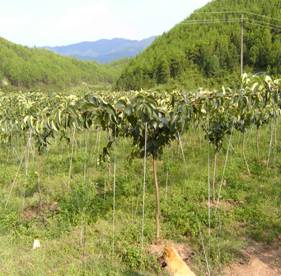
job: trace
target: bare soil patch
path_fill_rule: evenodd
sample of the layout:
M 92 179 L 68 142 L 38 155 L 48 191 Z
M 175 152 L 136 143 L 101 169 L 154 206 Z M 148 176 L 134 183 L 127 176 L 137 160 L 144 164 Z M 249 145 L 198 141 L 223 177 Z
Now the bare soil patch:
M 223 273 L 224 276 L 281 276 L 281 245 L 278 241 L 276 245 L 268 246 L 257 244 L 255 244 L 246 249 L 243 253 L 245 258 L 239 262 L 234 263 L 225 269 Z
M 59 206 L 58 202 L 54 202 L 50 203 L 38 203 L 37 205 L 29 206 L 23 210 L 23 211 L 21 215 L 22 219 L 28 221 L 40 217 L 44 216 L 45 217 L 53 214 L 59 211 Z

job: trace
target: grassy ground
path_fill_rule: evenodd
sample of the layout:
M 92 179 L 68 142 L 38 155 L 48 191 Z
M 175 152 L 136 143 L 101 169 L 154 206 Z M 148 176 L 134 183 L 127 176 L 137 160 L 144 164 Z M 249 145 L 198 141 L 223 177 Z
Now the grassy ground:
M 0 159 L 0 275 L 156 275 L 161 271 L 156 258 L 149 255 L 147 248 L 154 242 L 154 217 L 155 197 L 153 193 L 151 159 L 147 160 L 147 189 L 145 204 L 144 251 L 141 247 L 143 168 L 142 160 L 129 160 L 130 144 L 128 140 L 120 140 L 113 153 L 116 158 L 116 211 L 113 219 L 113 179 L 114 167 L 113 163 L 100 163 L 98 157 L 106 140 L 106 135 L 93 130 L 88 133 L 78 133 L 75 139 L 69 144 L 58 139 L 53 141 L 47 152 L 39 156 L 34 147 L 26 148 L 24 139 L 14 138 L 12 146 L 1 146 Z M 270 137 L 270 127 L 264 127 L 259 134 L 258 151 L 256 143 L 256 130 L 252 129 L 246 134 L 245 155 L 249 164 L 250 176 L 247 170 L 242 152 L 242 135 L 237 133 L 233 135 L 224 178 L 221 182 L 228 140 L 225 141 L 224 149 L 219 153 L 216 189 L 223 183 L 220 204 L 211 203 L 211 223 L 210 234 L 208 227 L 208 144 L 200 131 L 192 129 L 182 138 L 185 162 L 182 155 L 180 145 L 175 143 L 165 150 L 163 157 L 159 162 L 159 180 L 161 188 L 161 237 L 189 246 L 195 253 L 192 261 L 194 270 L 201 276 L 207 272 L 206 258 L 212 272 L 216 274 L 225 265 L 241 255 L 241 250 L 254 240 L 260 243 L 273 244 L 281 232 L 281 152 L 281 146 L 278 140 L 279 132 L 274 133 L 269 165 L 267 168 Z M 32 251 L 32 243 L 35 238 L 40 238 L 42 248 Z M 210 146 L 210 175 L 212 178 L 214 152 Z

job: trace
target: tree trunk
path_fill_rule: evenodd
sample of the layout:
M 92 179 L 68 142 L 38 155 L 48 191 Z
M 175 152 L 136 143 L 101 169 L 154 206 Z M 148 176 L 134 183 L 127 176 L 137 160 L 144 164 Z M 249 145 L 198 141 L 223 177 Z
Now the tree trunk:
M 153 176 L 155 188 L 156 204 L 156 240 L 159 241 L 160 237 L 160 200 L 159 189 L 157 175 L 157 161 L 154 155 L 153 158 Z

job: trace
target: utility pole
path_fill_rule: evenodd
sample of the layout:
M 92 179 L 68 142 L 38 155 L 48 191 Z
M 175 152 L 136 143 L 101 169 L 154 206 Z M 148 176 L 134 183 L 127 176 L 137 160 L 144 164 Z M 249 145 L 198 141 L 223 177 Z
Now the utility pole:
M 241 18 L 241 45 L 240 62 L 240 67 L 241 65 L 240 70 L 241 76 L 243 75 L 244 71 L 244 16 L 242 13 Z

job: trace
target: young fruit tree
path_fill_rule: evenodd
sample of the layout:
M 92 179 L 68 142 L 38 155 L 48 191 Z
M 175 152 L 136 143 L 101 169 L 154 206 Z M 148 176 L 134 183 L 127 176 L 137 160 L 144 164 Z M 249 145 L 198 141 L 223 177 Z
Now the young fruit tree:
M 158 98 L 148 93 L 140 92 L 137 96 L 132 99 L 130 103 L 124 106 L 124 111 L 123 130 L 125 136 L 132 138 L 133 146 L 132 156 L 135 157 L 143 158 L 146 153 L 147 157 L 151 156 L 152 160 L 152 167 L 155 196 L 156 208 L 155 216 L 156 228 L 156 240 L 160 240 L 160 195 L 158 179 L 157 162 L 161 156 L 166 145 L 168 145 L 174 140 L 178 138 L 178 133 L 184 130 L 188 124 L 186 124 L 189 112 L 188 111 L 188 105 L 186 105 L 181 102 L 175 103 L 173 96 L 170 96 L 168 101 L 165 101 L 165 104 Z

